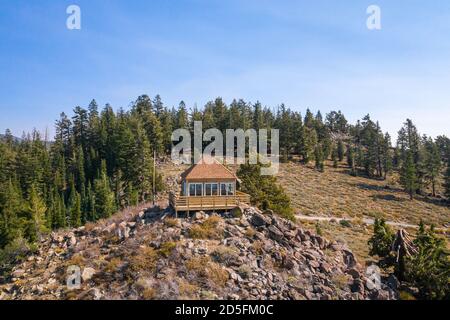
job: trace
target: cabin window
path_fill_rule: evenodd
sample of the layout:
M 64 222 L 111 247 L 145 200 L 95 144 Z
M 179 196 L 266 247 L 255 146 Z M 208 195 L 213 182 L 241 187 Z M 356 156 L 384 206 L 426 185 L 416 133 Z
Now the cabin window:
M 234 195 L 234 184 L 232 183 L 221 183 L 221 195 L 223 196 L 227 196 Z
M 205 195 L 208 196 L 217 196 L 218 194 L 218 184 L 216 183 L 205 183 Z
M 201 183 L 190 183 L 189 186 L 189 196 L 202 196 L 203 194 L 203 184 Z

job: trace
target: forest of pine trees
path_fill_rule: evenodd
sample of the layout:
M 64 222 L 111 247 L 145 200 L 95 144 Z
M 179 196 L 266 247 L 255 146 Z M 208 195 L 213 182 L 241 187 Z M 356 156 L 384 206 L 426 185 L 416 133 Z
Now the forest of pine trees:
M 349 124 L 342 113 L 333 111 L 323 117 L 319 111 L 315 116 L 308 108 L 304 116 L 282 105 L 275 109 L 264 107 L 258 102 L 254 104 L 235 99 L 229 106 L 220 98 L 206 104 L 202 110 L 195 107 L 189 108 L 182 101 L 177 108 L 164 106 L 159 94 L 153 99 L 143 94 L 132 105 L 129 111 L 120 110 L 116 111 L 108 104 L 100 110 L 94 99 L 87 108 L 75 107 L 72 117 L 62 113 L 55 124 L 56 132 L 54 139 L 43 137 L 36 130 L 17 139 L 8 130 L 0 138 L 0 250 L 15 241 L 32 243 L 47 231 L 59 228 L 80 226 L 87 222 L 110 216 L 118 209 L 151 200 L 153 196 L 153 156 L 155 152 L 158 157 L 169 155 L 172 146 L 171 133 L 175 128 L 185 128 L 193 131 L 193 121 L 202 120 L 204 130 L 215 127 L 223 131 L 230 128 L 280 129 L 280 155 L 283 162 L 292 159 L 306 164 L 314 161 L 317 170 L 324 171 L 324 160 L 332 158 L 335 166 L 345 159 L 352 175 L 366 175 L 370 178 L 385 179 L 392 170 L 400 171 L 402 184 L 411 197 L 429 187 L 436 196 L 438 185 L 443 184 L 446 189 L 443 195 L 450 198 L 450 140 L 444 136 L 433 139 L 420 135 L 412 122 L 408 119 L 398 134 L 397 146 L 393 147 L 389 133 L 383 133 L 379 124 L 368 115 L 354 125 Z M 155 190 L 160 191 L 163 187 L 161 175 L 157 174 Z

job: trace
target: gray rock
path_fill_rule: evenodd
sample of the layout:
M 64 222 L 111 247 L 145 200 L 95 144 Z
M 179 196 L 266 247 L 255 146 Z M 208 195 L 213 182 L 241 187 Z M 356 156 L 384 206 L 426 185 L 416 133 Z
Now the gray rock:
M 116 226 L 116 225 L 117 224 L 113 223 L 111 224 L 105 228 L 103 230 L 104 233 L 111 233 L 115 230 Z
M 88 281 L 96 274 L 96 270 L 92 268 L 88 267 L 85 267 L 83 271 L 81 276 L 83 281 L 84 282 Z
M 391 289 L 396 290 L 397 290 L 400 284 L 398 279 L 393 275 L 390 275 L 387 280 L 387 284 Z
M 18 269 L 12 272 L 12 276 L 15 278 L 19 278 L 25 275 L 26 275 L 26 273 L 24 269 Z
M 200 212 L 196 212 L 192 215 L 192 219 L 196 221 L 205 219 L 207 216 L 204 211 L 198 211 Z
M 353 268 L 352 268 L 347 271 L 347 274 L 351 275 L 353 279 L 357 279 L 361 278 L 361 274 L 357 269 Z
M 354 255 L 351 251 L 347 249 L 343 249 L 343 254 L 344 262 L 347 266 L 348 268 L 352 268 L 356 266 L 357 265 L 357 261 Z
M 352 286 L 351 284 L 351 291 L 354 293 L 358 293 L 363 295 L 365 291 L 365 288 L 364 281 L 363 281 L 360 279 L 355 279 L 353 282 Z
M 284 235 L 278 228 L 272 225 L 268 227 L 269 237 L 274 240 L 279 242 L 283 240 Z
M 255 213 L 251 219 L 251 223 L 256 227 L 260 227 L 264 226 L 268 224 L 268 220 L 262 214 L 256 213 L 256 215 Z

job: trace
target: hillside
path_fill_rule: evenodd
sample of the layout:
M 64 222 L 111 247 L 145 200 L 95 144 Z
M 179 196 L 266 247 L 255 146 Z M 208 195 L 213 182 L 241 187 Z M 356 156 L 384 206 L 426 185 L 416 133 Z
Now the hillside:
M 314 169 L 312 164 L 307 166 L 296 162 L 280 163 L 280 171 L 277 176 L 278 182 L 290 196 L 293 206 L 298 217 L 301 215 L 313 217 L 340 217 L 351 221 L 341 224 L 334 220 L 319 222 L 320 229 L 327 238 L 342 242 L 349 246 L 362 262 L 373 260 L 369 257 L 367 242 L 373 231 L 369 224 L 362 219 L 384 218 L 389 221 L 409 225 L 418 225 L 422 219 L 427 225 L 434 224 L 442 233 L 442 229 L 447 230 L 450 225 L 450 208 L 447 203 L 438 198 L 418 196 L 411 201 L 408 196 L 401 188 L 398 183 L 398 178 L 394 175 L 385 180 L 370 179 L 363 176 L 354 177 L 349 174 L 348 167 L 342 164 L 338 168 L 334 168 L 330 162 L 326 163 L 325 171 L 321 173 Z M 170 163 L 161 164 L 161 170 L 170 189 L 176 188 L 176 177 L 188 166 L 175 166 Z M 297 223 L 306 229 L 316 232 L 316 222 L 298 218 Z M 404 227 L 414 235 L 414 228 Z
M 155 207 L 150 209 L 136 208 L 115 215 L 110 219 L 76 229 L 53 233 L 39 244 L 37 252 L 27 258 L 25 262 L 15 267 L 5 284 L 0 285 L 0 299 L 230 299 L 396 299 L 396 292 L 383 284 L 383 289 L 367 289 L 364 272 L 352 253 L 345 245 L 330 241 L 302 229 L 288 221 L 269 214 L 262 214 L 257 208 L 244 208 L 242 217 L 209 217 L 199 212 L 190 219 L 168 218 L 167 211 Z M 68 266 L 79 266 L 81 274 L 81 285 L 79 289 L 69 290 L 66 284 Z
M 383 218 L 392 222 L 416 225 L 422 220 L 427 224 L 434 224 L 437 228 L 448 229 L 450 222 L 450 207 L 441 199 L 423 196 L 417 196 L 412 202 L 408 196 L 400 187 L 395 176 L 390 177 L 385 181 L 351 176 L 345 166 L 335 168 L 328 162 L 324 173 L 316 171 L 312 166 L 306 166 L 296 163 L 281 164 L 278 180 L 290 196 L 294 207 L 298 214 L 314 217 L 336 217 L 352 219 L 350 223 L 340 224 L 333 220 L 329 222 L 320 221 L 320 227 L 324 235 L 332 239 L 346 243 L 362 261 L 369 260 L 367 241 L 371 235 L 373 229 L 362 219 Z M 300 220 L 306 228 L 316 230 L 316 222 Z M 414 230 L 409 230 L 414 234 Z

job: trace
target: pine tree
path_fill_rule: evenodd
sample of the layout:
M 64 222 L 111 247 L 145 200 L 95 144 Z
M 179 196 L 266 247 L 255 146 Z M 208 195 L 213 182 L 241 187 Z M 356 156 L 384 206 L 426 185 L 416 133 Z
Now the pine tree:
M 47 232 L 48 230 L 46 226 L 47 222 L 45 216 L 47 211 L 47 207 L 42 199 L 39 195 L 35 187 L 36 186 L 32 186 L 30 193 L 28 205 L 27 207 L 27 211 L 30 217 L 30 237 L 32 241 L 34 241 L 41 238 L 42 234 Z
M 155 115 L 159 118 L 160 118 L 164 110 L 164 106 L 160 96 L 159 94 L 157 95 L 156 95 L 153 101 L 154 111 L 155 109 Z
M 339 162 L 342 162 L 344 158 L 345 152 L 344 148 L 344 144 L 341 139 L 340 141 L 339 139 L 337 146 L 337 154 Z
M 315 160 L 315 168 L 321 172 L 325 171 L 324 170 L 324 162 L 322 146 L 319 144 L 317 144 L 315 148 L 315 154 L 314 152 Z
M 184 101 L 181 101 L 177 112 L 176 121 L 176 129 L 182 129 L 180 128 L 189 129 L 189 123 L 187 109 L 185 104 Z M 205 128 L 207 128 L 205 125 L 204 123 Z
M 407 157 L 405 162 L 402 167 L 401 174 L 401 183 L 405 190 L 405 191 L 409 193 L 411 201 L 413 198 L 414 192 L 416 191 L 417 187 L 417 180 L 416 171 L 413 158 L 413 154 L 411 151 L 407 153 Z
M 98 218 L 97 217 L 95 210 L 95 198 L 90 181 L 88 184 L 86 196 L 86 203 L 85 207 L 86 215 L 86 220 L 89 221 L 94 221 Z
M 67 208 L 65 198 L 63 193 L 61 193 L 60 196 L 60 211 L 58 225 L 60 228 L 64 228 L 68 225 L 68 221 Z
M 410 119 L 407 119 L 400 131 L 399 130 L 398 136 L 397 145 L 400 151 L 402 167 L 405 161 L 406 162 L 410 152 L 412 155 L 412 159 L 415 170 L 416 180 L 415 184 L 416 190 L 413 190 L 417 193 L 420 193 L 422 188 L 424 184 L 423 180 L 425 175 L 424 169 L 423 158 L 422 145 L 420 137 L 416 127 Z
M 339 162 L 338 155 L 338 150 L 337 148 L 333 148 L 332 155 L 333 166 L 334 168 L 338 168 L 338 160 Z
M 21 196 L 17 188 L 11 180 L 10 180 L 5 187 L 0 190 L 0 249 L 4 247 L 23 234 L 21 222 L 18 215 L 22 210 L 22 201 Z
M 71 219 L 71 226 L 74 227 L 79 227 L 81 224 L 81 197 L 79 193 L 75 191 L 74 193 L 74 197 L 73 202 L 70 207 Z
M 382 155 L 381 157 L 382 165 L 384 173 L 384 179 L 386 179 L 388 174 L 392 170 L 393 162 L 391 151 L 391 141 L 390 134 L 386 133 L 382 142 Z
M 95 212 L 99 218 L 106 218 L 112 215 L 115 210 L 115 198 L 113 193 L 110 188 L 109 180 L 106 171 L 106 164 L 103 160 L 100 178 L 95 180 Z
M 259 207 L 272 210 L 276 213 L 288 219 L 294 220 L 295 219 L 289 196 L 285 192 L 282 187 L 277 184 L 277 180 L 275 176 L 263 176 L 260 174 L 261 170 L 261 164 L 253 165 L 247 163 L 240 166 L 237 175 L 241 180 L 242 182 L 241 186 L 243 191 L 251 195 L 251 202 Z
M 64 212 L 65 212 L 64 204 L 63 200 L 57 190 L 55 189 L 53 192 L 54 210 L 52 216 L 52 228 L 55 229 L 61 228 L 65 226 Z
M 315 130 L 307 127 L 303 125 L 300 144 L 299 150 L 300 148 L 300 154 L 302 157 L 303 163 L 308 164 L 314 157 L 315 147 L 317 144 L 317 134 Z
M 162 153 L 164 147 L 164 143 L 162 133 L 162 129 L 161 124 L 158 118 L 152 113 L 147 113 L 143 119 L 145 131 L 146 131 L 148 141 L 151 142 L 152 150 L 155 150 L 158 154 Z
M 310 110 L 309 108 L 308 108 L 305 115 L 304 121 L 304 125 L 309 128 L 314 128 L 315 126 L 315 121 L 314 116 Z
M 384 219 L 380 219 L 376 218 L 374 224 L 374 233 L 368 242 L 370 249 L 369 254 L 373 256 L 377 255 L 381 258 L 385 258 L 389 256 L 394 238 L 394 234 L 386 223 Z
M 165 154 L 169 154 L 172 146 L 171 136 L 174 129 L 174 119 L 171 112 L 169 112 L 166 108 L 160 117 L 161 124 L 163 140 L 164 152 Z
M 419 294 L 420 298 L 430 300 L 441 300 L 450 298 L 450 285 L 448 281 L 450 277 L 450 263 L 449 256 L 444 239 L 437 236 L 432 225 L 427 231 L 422 221 L 414 242 L 419 252 L 413 256 L 408 258 L 405 265 L 405 279 L 419 289 Z
M 448 161 L 446 172 L 444 178 L 444 194 L 445 196 L 448 200 L 450 203 L 450 158 Z
M 432 189 L 432 194 L 434 198 L 436 195 L 436 186 L 437 180 L 441 173 L 442 165 L 441 160 L 441 156 L 437 145 L 431 138 L 427 139 L 425 137 L 424 164 L 425 177 L 431 185 Z

